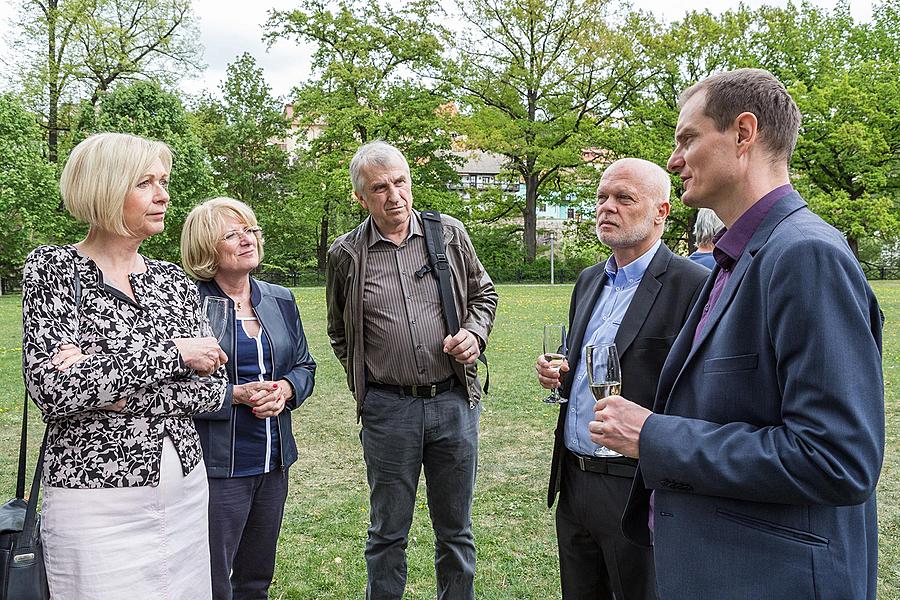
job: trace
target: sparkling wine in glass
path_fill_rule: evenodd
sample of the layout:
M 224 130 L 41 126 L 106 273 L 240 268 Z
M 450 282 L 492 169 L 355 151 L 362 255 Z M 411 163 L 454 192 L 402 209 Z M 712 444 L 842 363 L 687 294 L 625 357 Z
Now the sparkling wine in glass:
M 564 325 L 554 324 L 544 325 L 543 334 L 543 352 L 545 360 L 549 362 L 552 369 L 558 372 L 565 358 L 567 350 L 566 343 L 566 331 Z M 567 403 L 567 399 L 560 396 L 558 387 L 553 389 L 549 395 L 544 399 L 544 403 L 559 404 Z
M 621 371 L 618 353 L 615 344 L 585 345 L 585 360 L 590 390 L 596 401 L 612 395 L 619 395 L 621 388 Z M 605 458 L 622 456 L 621 454 L 601 445 L 593 451 L 594 456 Z
M 203 302 L 203 310 L 207 323 L 209 335 L 215 337 L 220 343 L 225 332 L 228 312 L 228 299 L 215 296 L 206 296 Z

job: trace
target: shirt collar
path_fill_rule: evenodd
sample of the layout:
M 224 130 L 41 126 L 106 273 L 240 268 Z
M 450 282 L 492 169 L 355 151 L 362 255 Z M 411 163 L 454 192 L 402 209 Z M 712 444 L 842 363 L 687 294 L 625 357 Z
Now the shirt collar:
M 655 244 L 637 259 L 620 268 L 617 265 L 614 254 L 606 262 L 605 271 L 610 281 L 623 283 L 628 282 L 640 281 L 653 258 L 661 245 L 661 239 L 658 239 Z
M 793 189 L 789 183 L 776 188 L 765 195 L 742 214 L 730 229 L 722 229 L 713 239 L 715 247 L 713 252 L 713 256 L 716 262 L 723 270 L 730 271 L 738 260 L 752 237 L 770 210 L 777 202 L 791 193 Z
M 367 244 L 370 248 L 377 243 L 383 241 L 393 244 L 394 243 L 384 237 L 378 229 L 374 220 L 370 216 L 369 221 L 369 226 L 367 234 Z M 423 228 L 419 211 L 413 210 L 410 220 L 409 232 L 406 241 L 415 236 L 422 236 Z

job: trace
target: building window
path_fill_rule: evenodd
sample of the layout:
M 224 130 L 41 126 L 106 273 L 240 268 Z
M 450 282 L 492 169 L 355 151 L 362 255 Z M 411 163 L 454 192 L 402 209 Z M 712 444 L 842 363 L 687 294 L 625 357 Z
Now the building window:
M 567 209 L 567 219 L 573 219 L 575 216 L 575 209 L 571 207 Z

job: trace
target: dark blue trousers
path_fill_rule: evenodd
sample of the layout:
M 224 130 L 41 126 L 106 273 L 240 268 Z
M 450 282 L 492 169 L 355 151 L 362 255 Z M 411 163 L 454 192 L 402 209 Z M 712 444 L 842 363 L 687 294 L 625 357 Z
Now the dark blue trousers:
M 217 600 L 265 600 L 274 574 L 276 548 L 283 516 L 288 486 L 288 468 L 276 468 L 268 473 L 255 476 L 228 478 L 209 478 L 209 518 L 211 567 L 213 598 Z
M 370 524 L 365 552 L 368 580 L 366 595 L 367 600 L 399 600 L 403 596 L 407 574 L 406 551 L 420 473 L 424 470 L 429 511 L 435 534 L 435 565 L 438 600 L 473 600 L 476 551 L 471 526 L 471 513 L 477 464 L 480 405 L 471 410 L 464 390 L 458 386 L 431 399 L 418 398 L 370 387 L 363 404 L 361 437 L 370 489 Z

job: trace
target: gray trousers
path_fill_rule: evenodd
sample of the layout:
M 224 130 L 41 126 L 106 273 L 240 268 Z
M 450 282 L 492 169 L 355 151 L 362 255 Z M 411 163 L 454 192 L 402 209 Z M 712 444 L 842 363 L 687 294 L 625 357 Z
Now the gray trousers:
M 458 386 L 431 399 L 418 398 L 383 390 L 369 388 L 363 405 L 361 438 L 370 490 L 370 524 L 365 552 L 368 580 L 366 595 L 367 600 L 400 600 L 403 595 L 407 577 L 406 551 L 420 472 L 424 469 L 429 510 L 435 535 L 435 566 L 438 600 L 470 600 L 474 598 L 474 578 L 476 553 L 471 526 L 471 513 L 477 464 L 478 428 L 481 405 L 471 410 L 464 390 Z

